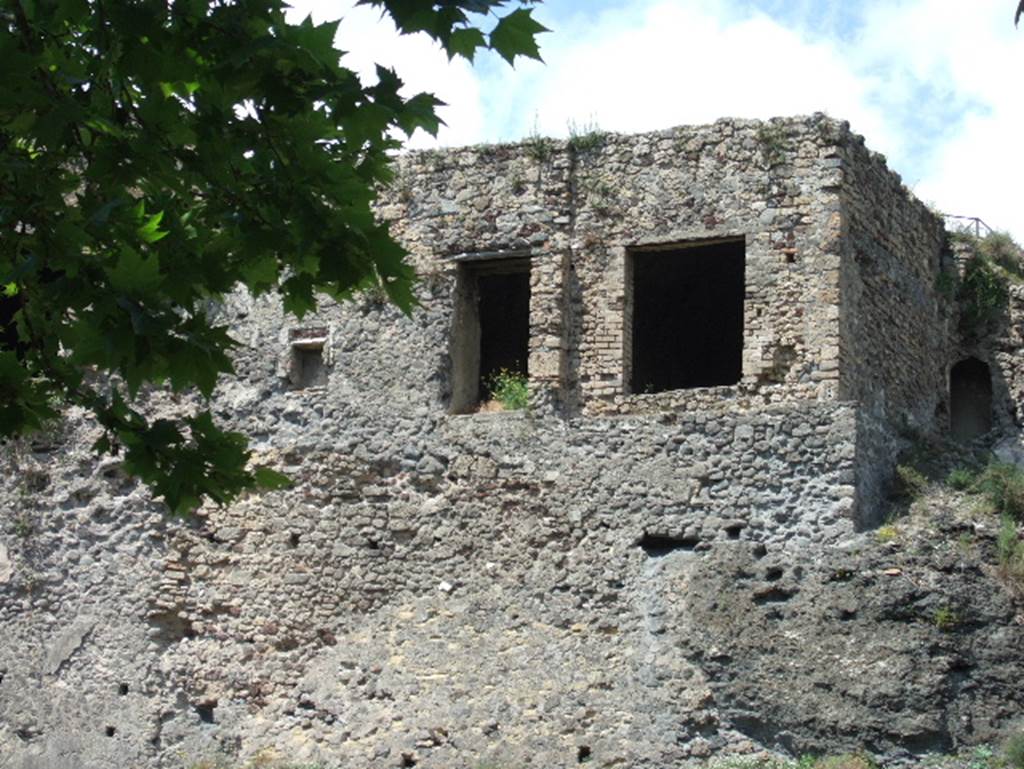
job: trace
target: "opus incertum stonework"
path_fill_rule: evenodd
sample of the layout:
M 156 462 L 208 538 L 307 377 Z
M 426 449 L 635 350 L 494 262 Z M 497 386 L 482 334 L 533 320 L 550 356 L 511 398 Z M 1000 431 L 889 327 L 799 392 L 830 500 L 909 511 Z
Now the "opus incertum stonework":
M 939 288 L 938 275 L 958 264 L 943 225 L 843 122 L 819 115 L 765 122 L 731 120 L 646 134 L 419 152 L 403 156 L 378 208 L 421 275 L 419 308 L 409 317 L 367 296 L 296 321 L 273 300 L 233 296 L 218 312 L 240 343 L 234 376 L 214 395 L 217 416 L 250 436 L 258 459 L 290 474 L 296 485 L 176 522 L 111 460 L 91 455 L 97 428 L 75 413 L 48 435 L 3 449 L 0 500 L 0 768 L 8 769 L 173 769 L 260 757 L 343 767 L 498 768 L 591 766 L 648 769 L 764 749 L 796 754 L 865 748 L 886 759 L 906 759 L 996 739 L 1024 709 L 1024 635 L 1020 607 L 973 551 L 951 552 L 924 536 L 919 547 L 881 548 L 871 530 L 885 519 L 896 457 L 913 435 L 1014 436 L 1024 380 L 1019 350 L 1021 296 L 1016 291 L 999 334 L 969 343 L 958 336 L 957 304 Z M 502 369 L 529 379 L 530 407 L 496 412 L 486 404 L 490 377 Z M 943 631 L 926 618 L 948 604 L 969 619 Z M 152 410 L 178 408 L 169 394 L 149 395 Z M 938 522 L 956 541 L 959 522 Z

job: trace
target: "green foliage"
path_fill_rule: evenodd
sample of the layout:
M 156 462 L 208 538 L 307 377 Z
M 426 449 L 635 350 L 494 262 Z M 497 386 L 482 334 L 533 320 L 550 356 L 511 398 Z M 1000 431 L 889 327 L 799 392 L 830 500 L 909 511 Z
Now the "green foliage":
M 487 379 L 487 384 L 492 398 L 500 403 L 505 410 L 521 410 L 527 408 L 529 404 L 529 392 L 527 379 L 524 375 L 504 369 L 500 369 L 490 375 Z
M 948 270 L 944 270 L 939 272 L 936 278 L 936 290 L 948 300 L 953 300 L 957 296 L 958 276 L 954 271 Z
M 861 752 L 824 756 L 805 755 L 796 760 L 768 756 L 760 757 L 738 757 L 712 761 L 707 765 L 713 769 L 877 769 L 877 764 L 868 754 Z
M 585 154 L 603 146 L 607 139 L 607 132 L 603 131 L 592 121 L 580 126 L 570 119 L 568 126 L 569 132 L 568 147 L 577 154 Z
M 992 462 L 981 472 L 973 487 L 974 491 L 983 495 L 996 515 L 1009 517 L 1017 521 L 1024 521 L 1024 471 L 1012 463 Z
M 1010 769 L 1024 769 L 1024 731 L 1018 730 L 1008 738 L 1003 745 L 1001 752 L 1004 765 Z
M 911 464 L 899 464 L 896 468 L 896 473 L 898 484 L 898 492 L 899 496 L 909 501 L 916 500 L 924 494 L 928 487 L 928 479 L 923 473 Z
M 897 541 L 899 537 L 899 529 L 895 524 L 887 523 L 878 528 L 875 533 L 876 538 L 880 544 L 886 544 Z
M 813 764 L 813 769 L 876 769 L 877 764 L 871 757 L 864 753 L 851 753 L 825 757 L 815 760 Z
M 968 261 L 956 296 L 960 306 L 960 331 L 971 338 L 981 335 L 1001 313 L 1005 307 L 1009 296 L 1005 274 L 994 266 L 990 261 L 977 255 Z
M 235 343 L 204 309 L 240 284 L 256 295 L 277 291 L 287 312 L 300 316 L 316 308 L 318 293 L 341 299 L 375 286 L 406 313 L 413 308 L 413 273 L 401 249 L 372 212 L 375 195 L 390 179 L 389 156 L 401 144 L 395 134 L 438 130 L 437 100 L 432 94 L 401 95 L 402 81 L 394 71 L 378 67 L 376 84 L 365 86 L 332 46 L 338 24 L 286 24 L 284 0 L 133 2 L 40 0 L 0 6 L 0 59 L 4 64 L 4 87 L 0 91 L 0 308 L 18 334 L 17 350 L 0 348 L 0 440 L 38 430 L 68 405 L 91 409 L 105 430 L 98 451 L 125 452 L 125 468 L 150 484 L 175 512 L 186 513 L 206 499 L 225 503 L 250 486 L 281 487 L 280 474 L 250 469 L 246 439 L 216 426 L 208 410 L 151 422 L 133 402 L 145 385 L 157 384 L 209 398 L 220 376 L 233 370 L 229 354 Z M 535 38 L 543 31 L 526 3 L 507 0 L 362 0 L 390 15 L 402 32 L 426 32 L 452 57 L 472 58 L 479 49 L 491 49 L 511 63 L 519 56 L 540 58 Z
M 969 490 L 974 484 L 976 480 L 976 473 L 969 468 L 962 467 L 958 467 L 949 472 L 946 478 L 946 485 L 956 490 L 963 491 Z
M 1024 543 L 1019 536 L 1017 523 L 1010 516 L 1004 516 L 997 537 L 997 556 L 1001 574 L 1012 584 L 1024 586 Z
M 784 126 L 770 123 L 762 123 L 757 130 L 757 135 L 763 160 L 768 167 L 781 164 L 785 159 L 786 152 L 790 149 Z
M 933 622 L 937 629 L 944 632 L 950 632 L 961 624 L 961 618 L 954 610 L 947 606 L 943 606 L 936 609 L 932 617 Z
M 1024 254 L 1019 246 L 1008 233 L 992 232 L 981 239 L 969 233 L 953 233 L 954 239 L 968 244 L 973 251 L 973 256 L 967 263 L 956 294 L 960 307 L 960 331 L 969 337 L 980 336 L 1002 312 L 1008 300 L 1008 282 L 1020 282 L 1024 277 Z
M 550 159 L 554 151 L 554 145 L 552 140 L 539 134 L 535 127 L 533 131 L 525 141 L 526 154 L 538 163 L 545 163 Z
M 979 255 L 983 258 L 1007 271 L 1011 276 L 1021 278 L 1024 265 L 1024 256 L 1020 247 L 1014 240 L 1010 234 L 1005 232 L 992 232 L 976 241 L 976 249 Z
M 987 769 L 992 763 L 995 753 L 990 745 L 979 745 L 974 748 L 970 755 L 968 766 L 969 769 Z

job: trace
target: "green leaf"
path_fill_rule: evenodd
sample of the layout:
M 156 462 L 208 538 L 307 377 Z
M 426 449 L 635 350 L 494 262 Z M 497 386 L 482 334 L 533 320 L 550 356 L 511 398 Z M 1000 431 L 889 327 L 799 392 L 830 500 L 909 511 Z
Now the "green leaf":
M 129 295 L 140 296 L 148 294 L 156 290 L 162 282 L 159 259 L 155 253 L 145 257 L 138 252 L 125 245 L 121 247 L 117 264 L 114 268 L 107 271 L 111 287 L 118 291 Z
M 259 487 L 271 490 L 276 490 L 290 488 L 293 484 L 292 480 L 287 476 L 281 473 L 266 467 L 255 468 L 253 473 L 256 483 Z
M 161 211 L 153 215 L 141 226 L 137 230 L 137 236 L 146 243 L 152 244 L 162 239 L 167 236 L 170 232 L 159 230 L 159 226 L 163 218 L 163 212 Z
M 501 18 L 490 34 L 490 47 L 497 52 L 513 66 L 516 55 L 520 55 L 542 61 L 535 36 L 549 30 L 532 18 L 532 10 L 520 8 Z
M 472 62 L 477 48 L 486 47 L 486 39 L 482 31 L 474 27 L 454 29 L 445 47 L 449 60 L 459 55 Z
M 437 132 L 439 100 L 429 94 L 405 97 L 400 73 L 382 69 L 372 86 L 339 62 L 335 24 L 286 24 L 281 0 L 242 2 L 175 0 L 172 11 L 150 12 L 148 3 L 80 0 L 23 0 L 10 6 L 23 13 L 0 32 L 5 84 L 0 90 L 0 131 L 7 140 L 0 158 L 0 227 L 6 235 L 0 254 L 0 298 L 14 299 L 19 338 L 32 341 L 26 356 L 0 352 L 0 437 L 38 429 L 53 412 L 52 403 L 92 410 L 105 432 L 95 450 L 123 452 L 126 467 L 182 515 L 207 500 L 225 504 L 252 486 L 281 487 L 278 475 L 251 470 L 244 436 L 219 430 L 207 413 L 151 422 L 131 405 L 147 383 L 211 395 L 220 375 L 231 370 L 231 337 L 193 309 L 243 283 L 255 294 L 277 287 L 285 310 L 299 316 L 314 309 L 322 293 L 346 299 L 362 288 L 379 285 L 404 312 L 415 306 L 409 258 L 375 217 L 375 199 L 389 178 L 389 157 L 401 148 L 400 133 Z M 481 24 L 523 0 L 360 0 L 378 8 L 404 32 L 423 31 L 453 56 L 471 59 L 485 45 L 507 58 L 538 55 L 535 38 L 544 29 L 523 10 L 500 18 L 489 35 Z

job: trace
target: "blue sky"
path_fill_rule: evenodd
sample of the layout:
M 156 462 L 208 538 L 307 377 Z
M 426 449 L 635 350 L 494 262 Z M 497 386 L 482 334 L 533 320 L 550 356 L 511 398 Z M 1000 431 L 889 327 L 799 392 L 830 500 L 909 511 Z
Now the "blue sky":
M 545 64 L 520 61 L 514 70 L 493 56 L 480 56 L 474 66 L 448 60 L 426 39 L 400 38 L 369 9 L 344 10 L 339 42 L 351 67 L 370 73 L 374 61 L 393 65 L 413 92 L 430 89 L 449 104 L 441 113 L 448 125 L 435 140 L 423 135 L 413 138 L 415 147 L 515 140 L 535 131 L 563 137 L 571 124 L 628 132 L 707 122 L 725 116 L 762 118 L 823 111 L 849 122 L 922 199 L 945 212 L 978 216 L 1024 240 L 1017 181 L 1024 178 L 1024 162 L 1016 148 L 1024 125 L 1024 104 L 1018 83 L 1024 76 L 1024 30 L 1013 29 L 1014 0 L 546 0 L 534 13 L 552 31 L 540 39 Z M 337 17 L 346 0 L 292 0 L 322 18 Z

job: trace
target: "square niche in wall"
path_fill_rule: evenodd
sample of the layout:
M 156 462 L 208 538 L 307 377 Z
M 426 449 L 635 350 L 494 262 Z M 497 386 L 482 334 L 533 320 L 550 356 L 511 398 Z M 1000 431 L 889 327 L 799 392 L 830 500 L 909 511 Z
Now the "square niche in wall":
M 328 329 L 323 327 L 293 329 L 289 331 L 289 358 L 287 366 L 287 378 L 294 389 L 304 389 L 316 387 L 325 387 L 328 383 L 329 360 L 328 355 Z
M 654 393 L 670 390 L 738 384 L 742 375 L 743 330 L 745 283 L 745 240 L 741 238 L 726 239 L 630 249 L 629 270 L 632 328 L 627 331 L 631 344 L 631 365 L 630 390 L 634 393 Z
M 459 413 L 474 411 L 490 397 L 490 387 L 495 373 L 504 371 L 524 377 L 528 376 L 530 296 L 530 260 L 528 256 L 499 258 L 468 258 L 458 264 L 455 314 L 451 342 L 453 373 L 452 412 Z

